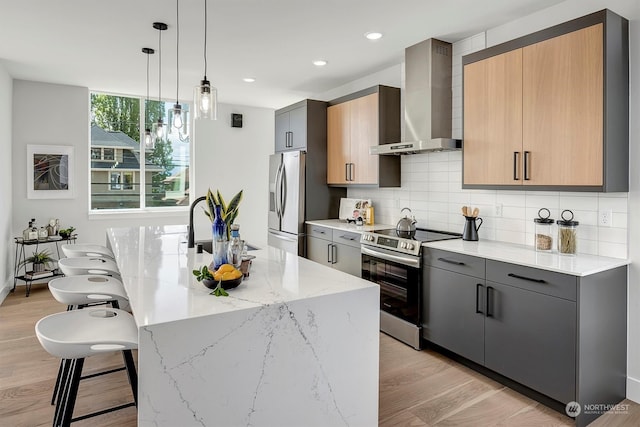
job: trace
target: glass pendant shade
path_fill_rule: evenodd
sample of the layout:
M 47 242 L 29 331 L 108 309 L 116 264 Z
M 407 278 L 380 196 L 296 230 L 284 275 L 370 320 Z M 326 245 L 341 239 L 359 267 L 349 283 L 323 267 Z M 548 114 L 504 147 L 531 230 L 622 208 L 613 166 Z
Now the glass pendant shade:
M 179 130 L 182 129 L 183 125 L 183 113 L 182 108 L 180 104 L 176 103 L 173 107 L 172 112 L 172 127 Z
M 145 128 L 144 139 L 144 144 L 146 149 L 154 149 L 155 147 L 155 138 L 153 138 L 151 131 L 151 129 L 147 128 L 146 130 Z
M 159 119 L 153 126 L 153 133 L 154 131 L 156 141 L 162 141 L 165 137 L 165 128 L 164 123 L 162 119 Z
M 209 81 L 205 78 L 200 85 L 195 87 L 194 96 L 195 119 L 217 120 L 217 89 L 211 86 Z

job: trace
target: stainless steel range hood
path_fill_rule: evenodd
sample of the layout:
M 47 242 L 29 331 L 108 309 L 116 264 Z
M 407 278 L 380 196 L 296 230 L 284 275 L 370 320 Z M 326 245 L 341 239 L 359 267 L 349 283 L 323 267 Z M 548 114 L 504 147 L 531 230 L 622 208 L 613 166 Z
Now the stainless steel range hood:
M 405 136 L 403 142 L 379 145 L 370 147 L 370 154 L 381 155 L 389 155 L 410 154 L 434 151 L 457 150 L 461 149 L 461 140 L 452 139 L 452 44 L 434 39 L 429 39 L 409 47 L 405 51 L 405 92 L 404 96 L 405 110 Z

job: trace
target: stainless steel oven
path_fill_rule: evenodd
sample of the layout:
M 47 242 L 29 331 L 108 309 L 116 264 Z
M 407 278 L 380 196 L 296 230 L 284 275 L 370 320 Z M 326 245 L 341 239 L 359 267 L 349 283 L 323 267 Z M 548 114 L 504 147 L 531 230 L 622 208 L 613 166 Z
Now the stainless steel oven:
M 362 233 L 361 242 L 362 278 L 377 283 L 380 287 L 380 330 L 417 349 L 421 348 L 422 261 L 422 243 L 428 241 L 460 238 L 461 234 L 419 229 L 412 235 L 399 237 L 394 230 L 382 230 Z

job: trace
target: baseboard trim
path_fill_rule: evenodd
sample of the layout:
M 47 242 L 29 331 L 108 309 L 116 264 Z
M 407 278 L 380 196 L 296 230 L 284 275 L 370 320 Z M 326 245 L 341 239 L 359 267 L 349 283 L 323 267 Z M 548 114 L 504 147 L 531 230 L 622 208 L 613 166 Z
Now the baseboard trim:
M 13 284 L 9 279 L 0 290 L 0 305 L 2 304 L 10 292 L 13 287 Z
M 640 379 L 638 379 L 627 376 L 626 389 L 627 387 L 626 393 L 626 397 L 630 400 L 640 404 Z

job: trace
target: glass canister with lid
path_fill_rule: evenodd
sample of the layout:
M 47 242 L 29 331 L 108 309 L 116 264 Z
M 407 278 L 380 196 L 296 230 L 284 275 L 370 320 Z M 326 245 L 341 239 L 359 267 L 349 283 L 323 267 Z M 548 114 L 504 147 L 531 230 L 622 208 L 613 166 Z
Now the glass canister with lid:
M 577 227 L 580 223 L 574 220 L 574 216 L 572 210 L 564 210 L 561 215 L 562 219 L 557 221 L 558 229 L 558 252 L 563 255 L 575 255 L 577 252 Z
M 541 208 L 538 212 L 538 218 L 534 218 L 535 228 L 535 242 L 534 242 L 536 251 L 549 252 L 553 250 L 553 242 L 552 225 L 554 224 L 554 220 L 550 218 L 550 211 L 546 208 Z

